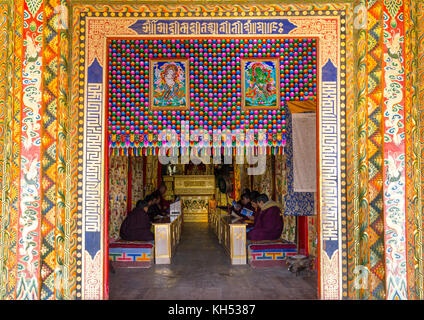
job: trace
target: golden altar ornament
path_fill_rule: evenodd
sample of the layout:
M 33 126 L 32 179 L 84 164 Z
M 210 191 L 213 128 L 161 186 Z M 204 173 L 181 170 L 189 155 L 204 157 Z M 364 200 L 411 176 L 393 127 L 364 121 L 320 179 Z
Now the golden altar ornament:
M 215 193 L 215 175 L 176 175 L 172 177 L 174 182 L 173 187 L 175 196 L 179 196 L 182 202 L 182 206 L 184 211 L 184 220 L 188 222 L 208 222 L 209 200 L 213 200 Z

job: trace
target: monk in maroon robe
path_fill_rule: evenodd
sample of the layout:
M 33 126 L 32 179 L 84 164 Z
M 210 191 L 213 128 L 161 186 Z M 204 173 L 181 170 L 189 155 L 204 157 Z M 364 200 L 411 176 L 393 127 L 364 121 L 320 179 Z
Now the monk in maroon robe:
M 159 193 L 160 197 L 160 201 L 159 205 L 161 210 L 165 212 L 169 212 L 170 204 L 170 202 L 165 199 L 164 196 L 167 190 L 167 188 L 165 184 L 163 183 L 162 182 L 158 190 L 156 191 Z
M 248 218 L 251 220 L 249 222 L 254 224 L 251 226 L 254 226 L 258 220 L 257 217 L 258 217 L 261 210 L 257 202 L 257 199 L 260 195 L 260 193 L 256 191 L 253 191 L 250 196 L 252 200 L 251 199 L 251 204 L 253 209 L 253 213 L 252 217 Z M 250 225 L 249 228 L 251 227 Z
M 155 192 L 148 196 L 147 196 L 145 200 L 148 199 L 149 203 L 148 215 L 151 221 L 153 222 L 156 216 L 157 217 L 161 218 L 167 215 L 167 212 L 160 207 L 160 195 L 158 191 L 155 191 Z
M 283 221 L 281 215 L 281 210 L 279 204 L 269 199 L 265 194 L 261 194 L 256 200 L 260 208 L 260 212 L 255 218 L 254 228 L 247 233 L 247 240 L 275 240 L 280 238 L 283 228 Z
M 231 208 L 232 210 L 233 211 L 244 220 L 248 220 L 253 222 L 254 216 L 246 216 L 241 213 L 243 209 L 246 209 L 251 211 L 254 212 L 254 209 L 251 203 L 250 193 L 245 193 L 241 195 L 241 200 L 237 202 L 237 207 L 234 207 L 234 206 Z
M 154 235 L 151 231 L 151 222 L 147 213 L 148 209 L 148 205 L 146 201 L 141 200 L 137 202 L 136 207 L 130 212 L 121 225 L 120 232 L 120 236 L 122 240 L 131 241 L 149 241 L 154 240 Z

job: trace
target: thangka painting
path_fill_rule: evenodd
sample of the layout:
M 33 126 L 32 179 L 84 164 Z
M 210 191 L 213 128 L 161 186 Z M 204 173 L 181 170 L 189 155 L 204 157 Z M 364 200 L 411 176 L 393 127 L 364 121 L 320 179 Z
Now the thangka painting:
M 188 67 L 188 59 L 156 60 L 151 59 L 150 62 L 150 103 L 151 109 L 185 109 L 189 107 Z
M 246 108 L 279 108 L 280 104 L 280 68 L 278 59 L 242 59 L 242 88 L 243 106 Z

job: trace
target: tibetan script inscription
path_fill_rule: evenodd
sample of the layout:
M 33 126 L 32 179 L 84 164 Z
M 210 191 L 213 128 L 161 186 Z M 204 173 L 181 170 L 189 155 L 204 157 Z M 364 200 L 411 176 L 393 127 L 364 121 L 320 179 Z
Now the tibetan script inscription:
M 190 34 L 203 35 L 228 35 L 233 34 L 237 35 L 268 34 L 287 34 L 296 27 L 296 26 L 287 19 L 269 20 L 260 21 L 255 19 L 253 23 L 252 20 L 222 20 L 216 19 L 212 21 L 210 20 L 198 20 L 194 21 L 190 20 L 165 20 L 154 19 L 150 20 L 139 20 L 129 27 L 139 34 L 158 35 L 162 34 L 167 35 L 186 35 Z

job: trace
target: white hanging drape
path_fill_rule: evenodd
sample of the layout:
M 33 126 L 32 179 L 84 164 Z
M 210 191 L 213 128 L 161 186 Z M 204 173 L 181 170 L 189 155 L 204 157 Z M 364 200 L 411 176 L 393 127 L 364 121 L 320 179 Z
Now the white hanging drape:
M 295 192 L 316 192 L 316 140 L 316 113 L 295 113 L 292 115 L 293 145 L 293 163 L 294 181 L 293 188 Z

